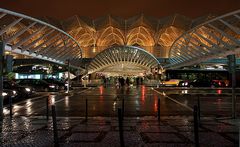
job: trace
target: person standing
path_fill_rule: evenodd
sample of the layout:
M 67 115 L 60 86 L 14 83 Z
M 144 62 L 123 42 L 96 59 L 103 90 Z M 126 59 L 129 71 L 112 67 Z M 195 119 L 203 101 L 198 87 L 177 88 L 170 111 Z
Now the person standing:
M 127 76 L 126 81 L 127 86 L 129 86 L 129 78 Z

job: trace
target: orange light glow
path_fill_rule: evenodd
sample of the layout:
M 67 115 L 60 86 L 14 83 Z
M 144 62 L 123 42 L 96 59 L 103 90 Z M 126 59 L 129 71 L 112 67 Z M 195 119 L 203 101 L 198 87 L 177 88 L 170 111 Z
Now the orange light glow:
M 154 112 L 157 112 L 157 99 L 154 99 Z
M 141 88 L 141 99 L 144 103 L 145 99 L 145 91 L 146 93 L 145 89 L 146 91 L 144 84 Z
M 103 86 L 101 86 L 99 87 L 100 93 L 101 96 L 103 93 Z
M 154 112 L 157 112 L 157 106 L 158 100 L 158 96 L 154 91 L 153 95 L 154 101 Z

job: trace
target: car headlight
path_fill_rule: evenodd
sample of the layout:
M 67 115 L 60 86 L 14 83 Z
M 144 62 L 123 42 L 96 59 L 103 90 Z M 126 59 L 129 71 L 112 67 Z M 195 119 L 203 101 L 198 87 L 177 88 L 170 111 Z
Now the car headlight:
M 29 88 L 25 88 L 26 91 L 29 92 L 32 90 Z
M 5 92 L 3 92 L 2 95 L 3 97 L 9 95 Z
M 53 85 L 49 85 L 50 88 L 55 88 L 55 86 Z
M 13 89 L 13 94 L 16 95 L 18 93 L 14 90 Z
M 187 83 L 186 81 L 185 86 L 188 86 L 188 82 Z

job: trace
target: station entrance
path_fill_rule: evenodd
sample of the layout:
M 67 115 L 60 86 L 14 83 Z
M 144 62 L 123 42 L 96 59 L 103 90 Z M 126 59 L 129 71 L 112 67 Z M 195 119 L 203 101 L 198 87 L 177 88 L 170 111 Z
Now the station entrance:
M 111 84 L 116 84 L 118 81 L 121 86 L 124 82 L 127 85 L 137 85 L 143 83 L 144 78 L 145 80 L 146 81 L 155 79 L 156 81 L 158 78 L 158 74 L 161 69 L 158 61 L 154 56 L 143 49 L 141 48 L 130 46 L 116 46 L 106 49 L 94 57 L 93 59 L 90 63 L 87 70 L 91 81 L 96 80 L 101 80 L 104 84 L 113 85 Z

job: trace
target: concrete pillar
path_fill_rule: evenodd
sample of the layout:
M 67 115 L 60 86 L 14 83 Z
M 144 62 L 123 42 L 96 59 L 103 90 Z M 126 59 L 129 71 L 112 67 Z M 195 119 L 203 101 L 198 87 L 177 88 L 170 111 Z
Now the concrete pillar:
M 79 85 L 80 81 L 80 69 L 78 69 L 78 75 L 77 73 L 78 78 L 78 82 L 77 82 Z
M 13 68 L 13 55 L 5 55 L 5 62 L 6 60 L 5 65 L 6 63 L 5 68 L 5 72 L 7 73 L 12 72 Z
M 68 60 L 68 80 L 67 93 L 69 93 L 70 85 L 70 60 Z
M 229 55 L 227 56 L 228 60 L 228 67 L 229 75 L 231 75 L 231 79 L 232 91 L 232 118 L 234 118 L 235 120 L 236 116 L 236 96 L 235 92 L 236 84 L 236 59 L 235 55 Z
M 2 97 L 3 89 L 3 68 L 4 54 L 5 47 L 4 43 L 0 41 L 0 118 L 2 121 L 3 117 L 3 95 Z

